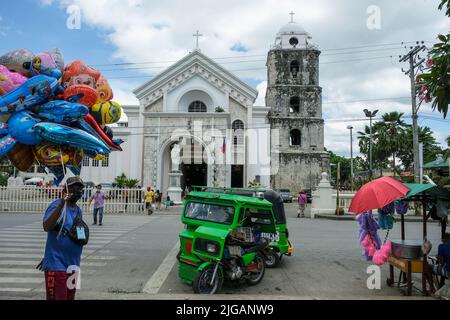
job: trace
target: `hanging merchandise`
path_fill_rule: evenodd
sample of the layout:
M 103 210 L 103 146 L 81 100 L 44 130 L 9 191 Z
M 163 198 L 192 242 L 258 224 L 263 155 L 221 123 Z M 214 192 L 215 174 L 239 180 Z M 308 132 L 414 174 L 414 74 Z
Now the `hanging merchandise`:
M 397 214 L 399 214 L 403 215 L 407 213 L 408 209 L 408 202 L 403 200 L 400 200 L 395 202 L 395 210 Z

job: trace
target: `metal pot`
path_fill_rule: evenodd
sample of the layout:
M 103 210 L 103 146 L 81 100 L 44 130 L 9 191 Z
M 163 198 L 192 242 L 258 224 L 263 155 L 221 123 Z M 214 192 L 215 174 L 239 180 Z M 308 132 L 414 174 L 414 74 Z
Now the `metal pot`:
M 423 240 L 391 240 L 392 244 L 392 255 L 398 258 L 402 258 L 406 259 L 415 260 L 421 259 L 423 256 L 423 250 L 422 248 L 423 244 Z

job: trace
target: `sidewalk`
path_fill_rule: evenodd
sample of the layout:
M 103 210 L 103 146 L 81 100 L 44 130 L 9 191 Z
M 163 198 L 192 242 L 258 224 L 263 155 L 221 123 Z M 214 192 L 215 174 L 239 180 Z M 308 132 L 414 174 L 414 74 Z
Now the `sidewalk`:
M 352 214 L 346 214 L 338 216 L 339 215 L 331 214 L 316 214 L 314 219 L 320 219 L 337 220 L 342 221 L 355 220 L 356 215 Z M 405 216 L 405 222 L 422 222 L 422 216 L 406 215 Z M 394 217 L 395 221 L 399 221 L 401 220 L 400 215 L 395 215 Z M 429 219 L 428 222 L 438 222 L 431 219 Z M 375 219 L 378 216 L 374 215 Z

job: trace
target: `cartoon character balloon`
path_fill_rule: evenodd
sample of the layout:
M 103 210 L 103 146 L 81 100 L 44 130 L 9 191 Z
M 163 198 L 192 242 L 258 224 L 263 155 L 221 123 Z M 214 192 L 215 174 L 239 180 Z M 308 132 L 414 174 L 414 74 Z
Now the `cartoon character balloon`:
M 91 109 L 90 113 L 99 125 L 103 125 L 115 123 L 119 121 L 121 117 L 122 113 L 122 109 L 121 105 L 116 102 L 108 101 L 109 102 L 99 103 L 94 105 Z

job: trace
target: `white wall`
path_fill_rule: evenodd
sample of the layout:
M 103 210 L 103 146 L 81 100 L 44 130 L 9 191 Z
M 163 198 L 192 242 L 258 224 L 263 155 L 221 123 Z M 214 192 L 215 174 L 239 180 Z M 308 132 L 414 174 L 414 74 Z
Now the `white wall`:
M 188 112 L 188 107 L 190 102 L 197 100 L 203 101 L 208 106 L 208 112 L 214 112 L 216 107 L 220 106 L 228 112 L 228 100 L 227 95 L 216 88 L 199 76 L 195 76 L 186 82 L 177 87 L 173 90 L 167 93 L 167 97 L 164 102 L 164 112 Z M 199 90 L 198 94 L 197 96 L 189 92 L 195 90 Z

